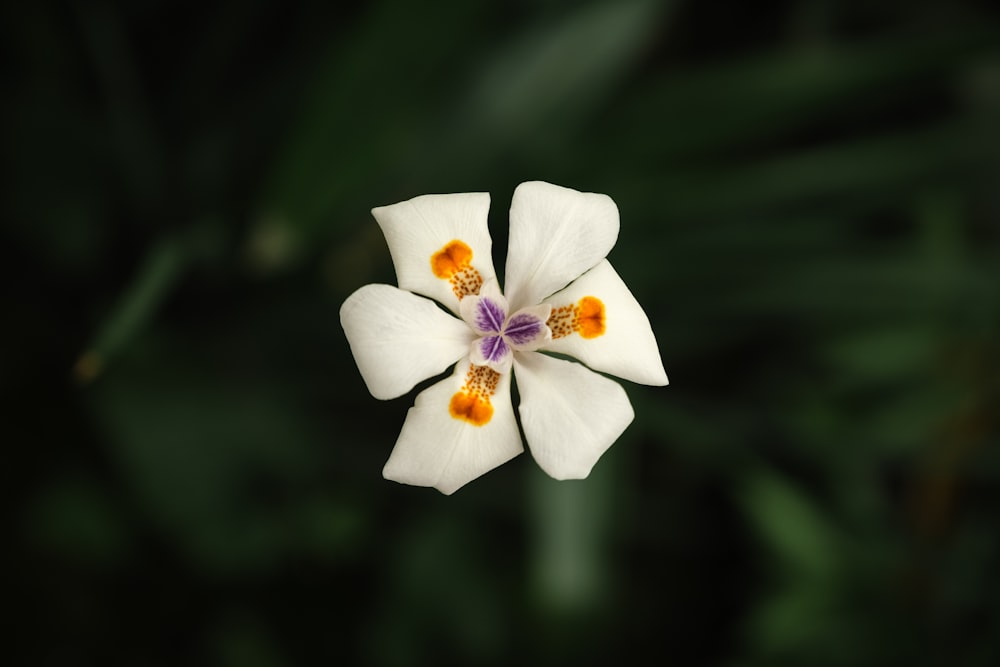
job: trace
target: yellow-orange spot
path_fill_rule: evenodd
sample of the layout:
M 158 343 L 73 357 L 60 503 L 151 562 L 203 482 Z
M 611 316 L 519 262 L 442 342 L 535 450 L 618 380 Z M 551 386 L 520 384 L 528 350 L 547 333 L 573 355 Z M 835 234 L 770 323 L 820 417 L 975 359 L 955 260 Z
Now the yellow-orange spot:
M 448 279 L 470 265 L 473 253 L 467 244 L 458 240 L 452 240 L 432 256 L 431 261 L 432 270 L 435 276 L 442 279 Z
M 489 398 L 495 393 L 499 381 L 500 375 L 488 367 L 472 365 L 469 369 L 462 389 L 454 394 L 450 400 L 449 411 L 453 418 L 463 420 L 476 426 L 483 426 L 491 420 L 494 410 Z
M 583 338 L 595 338 L 604 334 L 606 329 L 605 318 L 605 308 L 602 301 L 592 296 L 586 296 L 579 301 L 576 309 L 574 327 Z
M 476 396 L 459 392 L 454 394 L 450 402 L 449 411 L 452 417 L 466 421 L 476 426 L 482 426 L 489 422 L 492 417 L 494 409 L 489 401 Z
M 595 338 L 604 334 L 606 330 L 606 319 L 605 306 L 601 300 L 592 296 L 585 296 L 575 304 L 570 304 L 552 309 L 550 316 L 546 323 L 552 333 L 552 338 L 557 339 L 567 336 L 575 332 L 584 338 Z
M 435 276 L 449 281 L 452 290 L 459 300 L 466 296 L 478 294 L 483 282 L 481 274 L 471 264 L 473 254 L 468 245 L 459 240 L 453 240 L 431 256 L 431 268 Z

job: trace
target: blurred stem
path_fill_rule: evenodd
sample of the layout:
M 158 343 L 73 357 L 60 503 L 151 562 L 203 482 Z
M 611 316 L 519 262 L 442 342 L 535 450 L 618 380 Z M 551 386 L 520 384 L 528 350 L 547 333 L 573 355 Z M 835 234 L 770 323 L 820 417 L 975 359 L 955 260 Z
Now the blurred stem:
M 179 278 L 186 261 L 184 246 L 175 238 L 167 238 L 155 244 L 140 266 L 136 279 L 124 293 L 108 318 L 84 353 L 78 359 L 73 370 L 74 376 L 82 385 L 91 382 L 101 374 L 108 362 L 153 316 L 166 295 Z
M 935 293 L 928 295 L 928 303 L 936 311 L 935 315 L 939 320 L 948 318 L 947 308 L 955 299 L 954 282 L 946 279 L 949 274 L 953 274 L 963 261 L 965 243 L 962 234 L 962 202 L 956 193 L 943 191 L 932 191 L 918 198 L 916 209 L 916 219 L 920 230 L 918 238 L 926 261 L 927 270 L 941 277 L 936 283 Z
M 612 480 L 609 462 L 605 461 L 587 480 L 556 481 L 540 473 L 531 474 L 529 486 L 534 524 L 533 555 L 535 589 L 542 609 L 556 617 L 577 618 L 598 608 L 609 587 L 606 577 L 608 569 L 606 547 L 609 541 Z
M 926 539 L 938 539 L 945 536 L 956 512 L 963 472 L 988 433 L 991 422 L 988 405 L 980 398 L 989 394 L 989 387 L 979 386 L 979 365 L 990 359 L 987 348 L 970 370 L 959 356 L 947 370 L 946 381 L 957 382 L 960 390 L 968 396 L 959 410 L 951 414 L 932 438 L 916 477 L 912 500 L 912 511 L 918 533 Z M 917 199 L 915 215 L 920 231 L 919 238 L 928 271 L 943 277 L 955 272 L 960 265 L 967 260 L 967 243 L 964 237 L 963 200 L 955 193 L 944 191 L 932 191 Z M 952 304 L 961 301 L 961 293 L 956 291 L 952 281 L 942 279 L 934 283 L 937 289 L 927 296 L 932 318 L 938 325 L 944 345 L 950 345 L 955 336 Z M 962 348 L 973 347 L 974 341 L 959 333 Z

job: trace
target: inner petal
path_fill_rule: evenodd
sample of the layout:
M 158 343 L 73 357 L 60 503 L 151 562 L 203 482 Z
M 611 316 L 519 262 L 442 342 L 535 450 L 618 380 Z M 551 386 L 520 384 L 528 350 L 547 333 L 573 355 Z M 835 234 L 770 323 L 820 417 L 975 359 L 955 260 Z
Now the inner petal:
M 504 330 L 504 335 L 515 345 L 525 345 L 541 335 L 545 325 L 540 319 L 530 314 L 522 313 L 513 316 L 507 324 Z
M 483 337 L 479 343 L 483 357 L 489 362 L 498 363 L 508 354 L 509 348 L 501 335 Z
M 478 330 L 484 332 L 493 332 L 500 333 L 503 329 L 503 324 L 506 314 L 503 308 L 498 303 L 491 299 L 486 297 L 481 297 L 477 305 L 475 320 L 475 324 Z

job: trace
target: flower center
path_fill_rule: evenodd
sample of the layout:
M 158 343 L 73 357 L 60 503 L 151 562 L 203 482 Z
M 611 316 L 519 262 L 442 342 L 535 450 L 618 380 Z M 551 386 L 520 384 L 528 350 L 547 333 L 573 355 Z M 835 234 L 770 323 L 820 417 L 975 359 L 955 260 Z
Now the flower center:
M 496 364 L 503 362 L 512 350 L 534 350 L 545 341 L 546 324 L 542 318 L 531 312 L 520 311 L 508 317 L 504 307 L 494 299 L 482 296 L 476 306 L 474 326 L 481 337 L 477 342 L 482 357 L 486 362 Z

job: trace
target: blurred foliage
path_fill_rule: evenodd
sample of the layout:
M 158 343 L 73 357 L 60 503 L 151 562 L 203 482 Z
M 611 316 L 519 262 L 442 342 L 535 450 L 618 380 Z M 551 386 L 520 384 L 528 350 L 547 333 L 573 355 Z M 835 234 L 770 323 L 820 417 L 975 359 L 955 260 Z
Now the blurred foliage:
M 14 664 L 355 665 L 647 662 L 693 665 L 1000 665 L 1000 196 L 1000 12 L 982 1 L 697 3 L 688 1 L 272 3 L 44 2 L 2 8 L 3 318 L 0 374 L 12 515 L 8 579 L 19 630 L 7 651 Z M 394 281 L 388 253 L 368 209 L 429 192 L 490 191 L 498 267 L 506 244 L 506 210 L 515 184 L 532 178 L 610 194 L 621 208 L 622 236 L 610 258 L 649 312 L 672 383 L 665 389 L 628 386 L 637 419 L 585 482 L 556 483 L 524 455 L 450 497 L 384 482 L 379 475 L 413 395 L 380 404 L 366 393 L 338 324 L 338 304 L 362 283 Z

